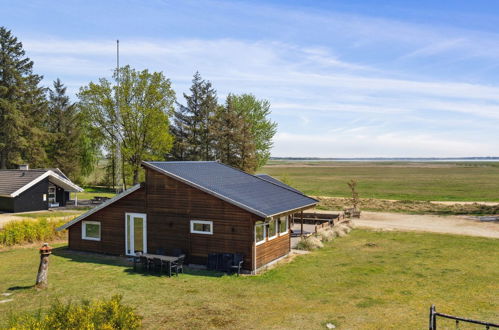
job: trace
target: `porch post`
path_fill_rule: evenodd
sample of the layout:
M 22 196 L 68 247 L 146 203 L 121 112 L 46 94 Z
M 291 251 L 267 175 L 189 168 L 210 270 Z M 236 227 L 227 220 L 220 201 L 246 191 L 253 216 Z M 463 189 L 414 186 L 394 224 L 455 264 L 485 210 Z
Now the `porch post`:
M 301 223 L 301 237 L 303 237 L 303 229 L 304 231 L 303 226 L 304 222 L 303 217 L 303 211 L 302 209 L 300 213 Z
M 75 194 L 75 206 L 78 206 L 78 196 L 76 191 Z

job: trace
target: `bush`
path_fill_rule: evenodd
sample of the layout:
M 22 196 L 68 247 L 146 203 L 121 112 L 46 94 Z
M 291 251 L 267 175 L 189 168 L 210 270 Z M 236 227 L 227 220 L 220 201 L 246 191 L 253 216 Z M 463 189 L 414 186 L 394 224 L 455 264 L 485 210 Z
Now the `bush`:
M 310 236 L 308 237 L 303 239 L 297 244 L 296 248 L 302 250 L 306 250 L 310 251 L 313 250 L 324 247 L 323 246 L 323 244 L 320 239 L 314 236 Z
M 59 301 L 55 302 L 45 314 L 39 311 L 36 315 L 27 315 L 11 317 L 9 329 L 77 329 L 138 329 L 141 325 L 142 317 L 136 313 L 134 308 L 123 304 L 121 296 L 114 296 L 108 300 L 83 301 L 79 304 L 68 303 L 64 304 Z
M 326 229 L 325 230 L 321 230 L 318 234 L 323 242 L 328 242 L 334 239 L 336 236 L 335 232 L 331 229 Z
M 17 220 L 6 223 L 3 229 L 0 229 L 0 245 L 6 246 L 52 240 L 59 238 L 65 237 L 66 232 L 57 232 L 56 228 L 62 225 L 71 219 L 71 218 L 52 220 L 45 218 L 34 220 Z
M 347 235 L 351 230 L 348 226 L 341 224 L 338 225 L 332 228 L 336 234 L 336 236 L 341 237 L 343 237 Z

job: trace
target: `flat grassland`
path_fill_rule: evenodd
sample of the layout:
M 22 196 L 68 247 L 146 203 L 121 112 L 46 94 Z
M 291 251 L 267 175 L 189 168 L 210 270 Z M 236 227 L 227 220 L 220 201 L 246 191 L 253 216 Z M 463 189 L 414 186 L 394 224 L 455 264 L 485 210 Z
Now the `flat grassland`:
M 12 301 L 0 304 L 0 328 L 5 326 L 11 312 L 25 312 L 34 313 L 41 307 L 47 307 L 56 297 L 63 301 L 109 297 L 114 294 L 123 294 L 125 303 L 135 306 L 144 317 L 144 327 L 149 328 L 231 328 L 264 329 L 279 328 L 324 329 L 327 323 L 333 323 L 340 329 L 421 329 L 427 327 L 429 306 L 435 303 L 439 311 L 489 321 L 499 321 L 499 240 L 471 237 L 420 233 L 355 230 L 348 236 L 336 239 L 321 250 L 294 259 L 258 276 L 220 276 L 212 272 L 188 270 L 186 274 L 170 278 L 133 272 L 122 258 L 69 252 L 64 245 L 58 245 L 50 259 L 48 289 L 39 291 L 32 288 L 38 266 L 39 256 L 36 248 L 17 248 L 0 253 L 0 292 L 11 292 Z M 440 327 L 453 327 L 454 323 L 442 321 Z
M 352 179 L 358 180 L 358 191 L 362 198 L 405 200 L 436 201 L 499 201 L 499 162 L 337 162 L 315 161 L 272 161 L 258 172 L 268 174 L 284 181 L 307 194 L 315 196 L 349 197 L 350 193 L 346 182 Z

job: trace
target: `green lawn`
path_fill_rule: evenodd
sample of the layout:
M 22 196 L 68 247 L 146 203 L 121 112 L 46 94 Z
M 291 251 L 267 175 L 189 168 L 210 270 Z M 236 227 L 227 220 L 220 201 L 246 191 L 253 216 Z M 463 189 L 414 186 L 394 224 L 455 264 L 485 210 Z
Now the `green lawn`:
M 0 252 L 0 292 L 12 292 L 12 302 L 0 304 L 0 328 L 12 312 L 26 311 L 34 312 L 41 306 L 46 306 L 57 297 L 65 300 L 86 298 L 109 297 L 117 293 L 123 294 L 125 302 L 136 307 L 144 317 L 144 325 L 149 328 L 212 328 L 216 327 L 260 329 L 280 328 L 324 329 L 327 322 L 332 322 L 340 329 L 422 329 L 427 326 L 428 308 L 433 302 L 440 311 L 490 321 L 499 321 L 499 240 L 469 237 L 420 233 L 382 232 L 355 230 L 348 236 L 334 240 L 323 249 L 297 258 L 260 276 L 215 276 L 214 272 L 192 271 L 177 278 L 160 277 L 131 272 L 120 258 L 71 253 L 60 245 L 50 258 L 49 289 L 39 292 L 30 287 L 35 278 L 39 257 L 36 248 L 21 248 Z
M 349 191 L 346 182 L 352 179 L 358 180 L 358 190 L 362 198 L 371 198 L 405 200 L 471 201 L 499 201 L 499 163 L 495 162 L 460 163 L 424 163 L 390 162 L 285 162 L 272 161 L 260 171 L 285 181 L 309 195 L 321 196 L 348 197 Z
M 115 194 L 114 190 L 105 187 L 91 186 L 86 186 L 82 187 L 85 191 L 77 194 L 78 198 L 79 199 L 84 200 L 88 200 L 92 199 L 96 196 L 104 197 L 108 197 L 110 198 L 114 196 L 115 196 Z M 74 199 L 75 198 L 74 193 L 72 193 L 70 198 Z
M 16 214 L 17 216 L 31 218 L 50 218 L 76 216 L 83 213 L 89 209 L 77 209 L 79 210 L 65 211 L 47 211 L 43 212 L 25 213 Z

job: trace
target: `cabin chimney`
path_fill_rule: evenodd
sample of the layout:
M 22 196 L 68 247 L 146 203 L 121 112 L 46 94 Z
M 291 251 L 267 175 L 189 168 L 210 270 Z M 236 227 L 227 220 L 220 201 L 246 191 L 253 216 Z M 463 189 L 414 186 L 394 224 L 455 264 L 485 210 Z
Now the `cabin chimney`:
M 21 170 L 29 170 L 29 165 L 27 164 L 20 164 L 19 166 L 18 164 L 18 169 Z

